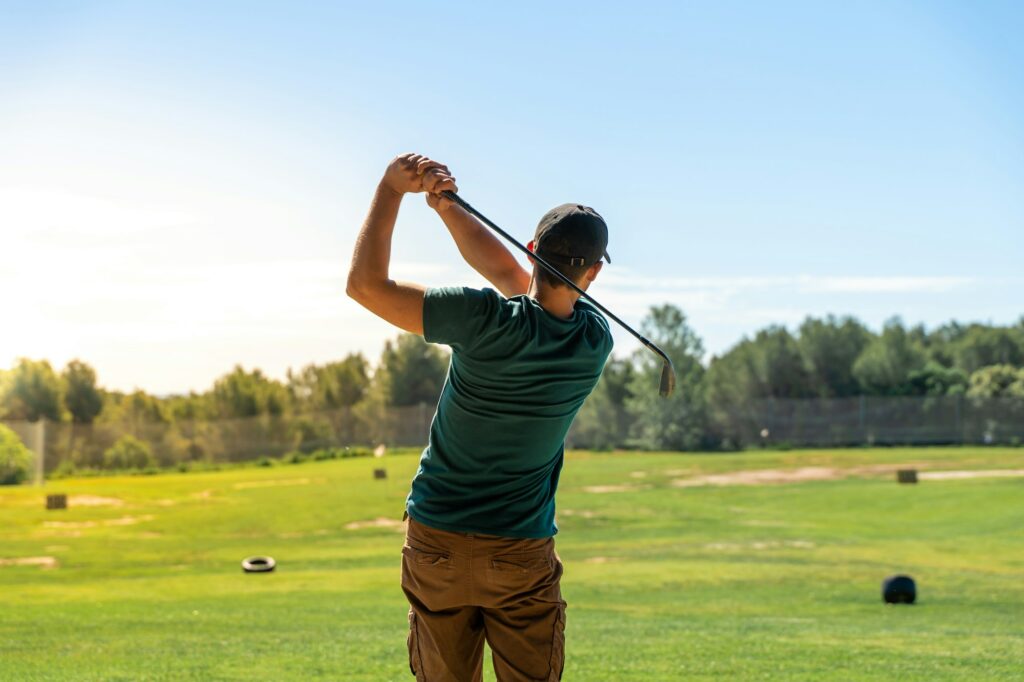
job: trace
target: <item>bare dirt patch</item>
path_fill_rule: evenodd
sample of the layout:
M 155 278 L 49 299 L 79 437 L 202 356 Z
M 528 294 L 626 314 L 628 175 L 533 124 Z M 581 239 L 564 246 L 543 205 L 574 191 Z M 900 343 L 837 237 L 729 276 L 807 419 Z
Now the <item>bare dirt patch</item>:
M 567 517 L 576 516 L 589 519 L 597 516 L 592 510 L 581 510 L 565 509 L 557 511 L 557 515 Z
M 816 546 L 813 542 L 802 540 L 790 540 L 782 541 L 771 540 L 767 541 L 756 541 L 748 543 L 711 543 L 704 545 L 705 549 L 723 551 L 735 551 L 752 549 L 755 550 L 762 550 L 788 548 L 811 549 Z
M 583 560 L 583 563 L 588 564 L 602 564 L 620 560 L 616 557 L 594 556 L 595 557 L 590 557 Z
M 752 485 L 764 485 L 798 483 L 813 481 L 837 480 L 855 476 L 866 476 L 870 477 L 893 476 L 898 469 L 923 468 L 921 463 L 906 463 L 904 464 L 889 464 L 847 468 L 827 467 L 805 467 L 784 470 L 776 469 L 752 470 L 738 471 L 719 474 L 709 474 L 672 480 L 670 485 L 683 488 L 707 486 Z
M 277 479 L 258 481 L 252 481 L 236 483 L 232 486 L 236 489 L 247 489 L 286 486 L 309 485 L 312 481 L 308 478 L 297 478 L 293 479 Z
M 43 523 L 43 528 L 74 530 L 104 526 L 127 526 L 153 520 L 155 517 L 152 515 L 143 515 L 138 517 L 130 516 L 123 517 L 116 519 L 82 521 L 48 521 Z
M 710 474 L 684 479 L 677 479 L 672 481 L 672 485 L 676 487 L 723 486 L 732 485 L 760 485 L 836 479 L 846 475 L 847 470 L 824 467 L 803 467 L 798 469 L 788 470 L 778 470 L 772 469 L 739 471 L 720 474 Z
M 377 519 L 351 522 L 343 527 L 348 530 L 357 530 L 369 528 L 386 528 L 402 532 L 405 530 L 405 522 L 396 519 L 385 517 L 377 517 Z
M 118 498 L 89 495 L 73 495 L 68 497 L 68 503 L 69 507 L 92 507 L 103 506 L 120 507 L 124 505 L 124 501 Z
M 907 463 L 866 466 L 849 468 L 821 467 L 805 467 L 787 470 L 772 469 L 739 471 L 720 474 L 709 474 L 672 480 L 670 485 L 681 488 L 709 486 L 752 485 L 766 485 L 835 480 L 856 476 L 878 477 L 893 476 L 898 469 L 919 469 L 918 478 L 922 480 L 952 480 L 991 477 L 1024 477 L 1024 470 L 920 471 L 927 463 Z
M 53 569 L 58 568 L 59 564 L 56 558 L 49 556 L 39 556 L 36 557 L 0 558 L 0 567 L 9 566 L 37 566 L 44 569 Z
M 599 494 L 614 493 L 631 492 L 640 490 L 647 486 L 641 486 L 629 484 L 620 484 L 618 485 L 585 486 L 581 489 L 585 492 Z
M 997 477 L 1024 477 L 1024 469 L 1019 469 L 1015 470 L 963 470 L 920 472 L 918 474 L 918 479 L 929 480 L 954 480 Z
M 630 473 L 630 477 L 637 479 L 644 478 L 648 475 L 646 471 L 634 471 Z

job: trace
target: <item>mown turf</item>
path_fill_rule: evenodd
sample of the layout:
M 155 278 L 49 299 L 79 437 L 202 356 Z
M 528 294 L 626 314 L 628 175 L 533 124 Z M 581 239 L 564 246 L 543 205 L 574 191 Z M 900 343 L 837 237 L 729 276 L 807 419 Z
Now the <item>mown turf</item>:
M 566 567 L 563 585 L 568 611 L 566 680 L 1024 680 L 1024 478 L 983 478 L 898 485 L 888 476 L 758 486 L 674 487 L 671 481 L 704 473 L 811 466 L 847 468 L 912 461 L 922 470 L 1024 468 L 1024 450 L 951 448 L 766 452 L 720 455 L 571 453 L 559 495 L 558 548 Z M 384 526 L 347 530 L 348 522 L 399 517 L 416 456 L 388 455 L 389 480 L 374 481 L 370 472 L 381 460 L 343 460 L 206 473 L 64 480 L 40 488 L 0 488 L 0 559 L 53 556 L 60 567 L 0 566 L 0 680 L 412 679 L 405 661 L 406 606 L 398 584 L 401 534 Z M 879 582 L 894 572 L 908 572 L 918 580 L 920 603 L 911 607 L 882 605 Z M 65 511 L 44 511 L 44 491 L 118 498 L 124 506 L 75 506 Z M 243 575 L 238 564 L 244 556 L 266 553 L 278 558 L 279 569 L 270 575 Z M 618 492 L 586 492 L 592 486 L 631 486 Z

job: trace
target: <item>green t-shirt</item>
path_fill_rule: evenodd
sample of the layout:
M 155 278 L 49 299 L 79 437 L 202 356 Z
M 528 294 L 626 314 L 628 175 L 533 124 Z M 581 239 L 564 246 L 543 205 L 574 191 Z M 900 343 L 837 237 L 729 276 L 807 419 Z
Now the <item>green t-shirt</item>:
M 429 443 L 423 453 L 407 501 L 407 512 L 417 521 L 437 529 L 521 538 L 545 538 L 556 534 L 554 496 L 563 462 L 564 440 L 575 415 L 599 379 L 613 343 L 607 320 L 591 305 L 580 298 L 570 319 L 561 319 L 547 312 L 526 294 L 506 299 L 491 289 L 448 287 L 427 289 L 423 308 L 424 338 L 429 342 L 447 344 L 453 349 L 447 378 L 430 428 Z

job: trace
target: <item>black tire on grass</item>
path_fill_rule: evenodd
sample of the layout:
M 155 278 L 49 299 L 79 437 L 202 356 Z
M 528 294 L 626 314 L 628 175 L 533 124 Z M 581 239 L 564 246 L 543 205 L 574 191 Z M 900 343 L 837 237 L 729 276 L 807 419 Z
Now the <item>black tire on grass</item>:
M 244 572 L 249 573 L 264 573 L 274 571 L 276 564 L 275 560 L 271 557 L 267 556 L 255 556 L 247 558 L 242 561 L 242 567 Z
M 904 575 L 895 575 L 887 578 L 883 581 L 882 588 L 884 602 L 890 604 L 913 604 L 916 600 L 916 586 L 914 581 L 910 576 Z

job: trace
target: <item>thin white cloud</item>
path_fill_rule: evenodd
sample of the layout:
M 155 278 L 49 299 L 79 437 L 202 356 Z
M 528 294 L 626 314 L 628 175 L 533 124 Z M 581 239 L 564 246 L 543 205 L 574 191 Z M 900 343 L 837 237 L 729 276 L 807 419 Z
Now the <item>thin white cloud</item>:
M 919 293 L 945 293 L 971 285 L 975 280 L 969 277 L 941 276 L 920 276 L 916 277 L 900 276 L 854 277 L 830 277 L 800 277 L 800 290 L 807 292 L 869 294 Z
M 641 289 L 651 291 L 686 292 L 706 292 L 726 296 L 746 291 L 762 290 L 770 288 L 810 293 L 846 293 L 869 294 L 918 293 L 944 293 L 969 286 L 977 282 L 977 278 L 957 276 L 831 276 L 809 275 L 780 276 L 654 277 L 633 274 L 627 270 L 603 273 L 599 281 L 604 285 L 621 289 Z

